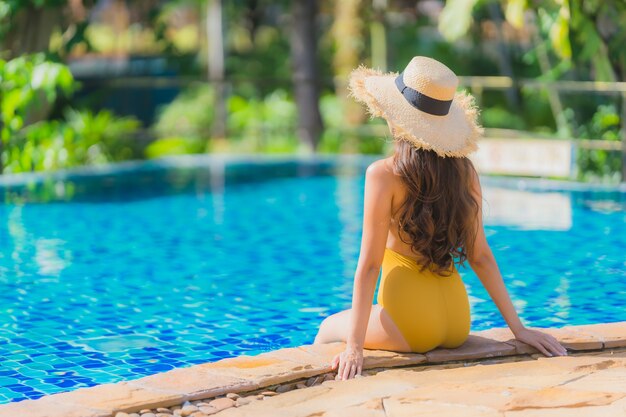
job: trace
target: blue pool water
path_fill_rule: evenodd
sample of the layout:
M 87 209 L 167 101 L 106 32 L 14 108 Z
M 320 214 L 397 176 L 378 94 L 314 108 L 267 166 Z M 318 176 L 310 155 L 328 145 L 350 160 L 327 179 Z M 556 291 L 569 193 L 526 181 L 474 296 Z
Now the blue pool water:
M 5 201 L 0 210 L 0 402 L 10 402 L 102 383 L 113 382 L 232 356 L 257 353 L 312 342 L 321 321 L 330 314 L 350 307 L 353 279 L 360 243 L 364 172 L 368 159 L 345 162 L 312 163 L 230 164 L 225 167 L 132 169 L 121 173 L 79 177 L 45 186 L 4 186 Z M 510 184 L 504 186 L 484 181 L 486 231 L 516 308 L 526 325 L 541 327 L 626 320 L 626 194 L 617 192 L 563 191 L 529 191 Z M 461 270 L 471 300 L 472 330 L 506 325 L 476 276 L 466 268 Z

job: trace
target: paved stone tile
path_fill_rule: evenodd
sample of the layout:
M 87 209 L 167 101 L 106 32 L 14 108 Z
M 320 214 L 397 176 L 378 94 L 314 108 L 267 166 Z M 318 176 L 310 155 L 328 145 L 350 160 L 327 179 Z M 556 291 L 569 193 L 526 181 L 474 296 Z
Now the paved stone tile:
M 546 408 L 528 409 L 512 411 L 508 411 L 504 413 L 504 417 L 619 417 L 626 416 L 626 398 L 615 402 L 609 405 L 603 406 L 587 406 L 564 408 Z
M 610 393 L 594 391 L 571 390 L 564 387 L 549 387 L 544 389 L 531 392 L 514 397 L 507 405 L 506 409 L 510 411 L 525 409 L 550 408 L 571 408 L 607 405 L 626 396 L 624 393 Z
M 303 417 L 318 414 L 322 416 L 324 412 L 357 406 L 376 398 L 386 397 L 416 387 L 412 384 L 398 380 L 379 380 L 373 385 L 371 378 L 377 378 L 373 376 L 353 379 L 345 381 L 338 381 L 332 380 L 324 382 L 322 385 L 291 391 L 234 409 L 229 409 L 220 413 L 220 417 L 245 416 L 261 416 L 273 414 L 277 416 L 289 415 L 295 417 Z M 283 414 L 284 409 L 289 413 Z
M 620 378 L 626 368 L 626 362 L 614 362 L 612 369 L 604 358 L 572 357 L 561 357 L 557 358 L 546 358 L 542 361 L 517 362 L 493 365 L 480 365 L 434 372 L 426 371 L 412 374 L 405 369 L 403 374 L 399 374 L 400 370 L 387 371 L 376 376 L 388 373 L 387 377 L 398 379 L 409 380 L 422 388 L 401 394 L 406 398 L 410 397 L 416 400 L 446 403 L 458 403 L 477 407 L 482 406 L 500 410 L 519 409 L 552 405 L 566 407 L 610 404 L 624 395 L 623 388 L 615 388 L 613 393 L 601 388 L 588 389 L 593 387 L 593 380 L 586 383 L 584 378 L 594 378 L 607 384 L 615 384 L 615 380 Z M 601 372 L 607 372 L 606 380 L 602 378 Z M 576 387 L 576 381 L 580 381 L 581 386 Z M 571 389 L 566 385 L 569 381 L 572 385 Z M 556 364 L 548 366 L 552 361 Z M 556 398 L 551 400 L 551 394 Z
M 214 397 L 225 394 L 229 392 L 235 392 L 250 391 L 259 388 L 259 385 L 249 380 L 237 378 L 225 375 L 217 375 L 207 372 L 206 369 L 200 366 L 195 366 L 187 368 L 175 369 L 170 371 L 153 375 L 128 382 L 129 386 L 138 387 L 151 390 L 172 392 L 181 395 L 184 399 L 189 401 Z
M 423 401 L 410 398 L 398 397 L 384 398 L 386 417 L 488 417 L 502 417 L 502 414 L 498 411 L 488 407 L 476 406 L 469 406 L 462 404 L 455 404 L 430 401 Z
M 37 400 L 28 400 L 0 405 L 0 417 L 111 417 L 111 410 L 94 409 L 78 406 L 71 404 L 64 404 L 52 400 L 52 396 L 48 396 Z
M 616 357 L 607 357 L 591 355 L 566 355 L 568 356 L 550 357 L 544 357 L 544 356 L 537 358 L 541 370 L 551 368 L 558 368 L 565 371 L 566 370 L 581 371 L 587 373 L 599 370 L 624 366 L 626 366 L 626 362 L 625 358 Z
M 173 392 L 154 390 L 130 385 L 125 382 L 114 384 L 105 384 L 52 395 L 48 397 L 56 402 L 67 404 L 71 404 L 80 407 L 107 410 L 112 413 L 118 411 L 137 411 L 144 408 L 150 408 L 167 407 L 184 402 L 184 397 L 180 394 Z
M 318 366 L 285 360 L 274 357 L 269 354 L 260 354 L 255 356 L 242 355 L 242 356 L 225 359 L 215 362 L 199 365 L 198 366 L 205 371 L 216 376 L 222 376 L 245 380 L 254 386 L 259 387 L 263 387 L 281 383 L 302 378 L 307 378 L 324 372 L 325 366 Z
M 311 350 L 304 348 L 313 345 L 303 345 L 298 347 L 288 348 L 284 348 L 266 353 L 265 355 L 270 358 L 276 358 L 278 359 L 301 363 L 310 364 L 330 371 L 330 361 L 327 361 L 326 358 L 315 354 Z M 330 346 L 344 346 L 343 342 L 342 344 L 333 344 Z
M 626 322 L 615 322 L 589 325 L 571 326 L 565 326 L 561 328 L 533 328 L 535 329 L 553 335 L 567 348 L 574 350 L 585 350 L 607 348 L 623 347 L 626 346 Z M 511 344 L 515 346 L 518 354 L 527 354 L 538 353 L 538 350 L 533 347 L 515 339 L 514 335 L 508 327 L 501 327 L 471 333 L 475 335 Z
M 584 332 L 592 334 L 601 340 L 606 348 L 626 347 L 626 321 L 621 322 L 605 323 L 598 324 L 577 326 L 577 328 Z
M 350 417 L 354 416 L 363 417 L 388 417 L 390 416 L 383 407 L 383 400 L 379 398 L 375 398 L 360 404 L 336 409 L 324 412 L 321 416 L 324 417 Z
M 395 367 L 421 364 L 426 362 L 426 356 L 419 353 L 405 353 L 381 350 L 376 350 L 364 349 L 364 358 L 363 369 L 368 369 L 384 367 Z M 325 363 L 330 364 L 335 355 L 345 350 L 346 343 L 340 342 L 336 342 L 327 344 L 314 344 L 301 346 L 302 350 L 320 359 Z
M 509 327 L 502 327 L 500 328 L 494 328 L 482 331 L 474 332 L 471 334 L 478 336 L 509 344 L 515 347 L 516 353 L 521 355 L 526 354 L 540 353 L 537 349 L 531 346 L 516 339 Z
M 586 354 L 601 357 L 616 358 L 626 358 L 626 350 L 625 348 L 621 348 L 615 349 L 611 348 L 606 350 L 594 352 L 585 352 Z
M 596 391 L 600 391 L 606 393 L 622 393 L 626 394 L 626 364 L 622 364 L 620 367 L 612 368 L 591 372 L 582 378 L 574 380 L 565 384 L 564 387 L 575 390 Z
M 462 404 L 473 407 L 486 407 L 501 411 L 532 408 L 549 408 L 554 406 L 567 407 L 610 404 L 624 395 L 622 392 L 616 393 L 605 392 L 601 389 L 585 390 L 586 385 L 580 386 L 581 390 L 568 389 L 567 386 L 557 387 L 551 384 L 563 384 L 567 378 L 574 381 L 579 377 L 584 380 L 585 374 L 572 368 L 572 373 L 568 374 L 565 369 L 549 368 L 546 377 L 544 364 L 532 363 L 515 363 L 505 369 L 503 365 L 481 366 L 440 371 L 434 378 L 429 378 L 428 372 L 423 372 L 424 380 L 421 388 L 403 393 L 402 397 L 425 402 Z M 535 375 L 525 381 L 519 381 L 519 377 L 530 372 Z M 503 373 L 499 376 L 493 371 L 494 369 Z M 603 372 L 617 371 L 619 369 L 611 369 Z M 533 377 L 537 382 L 529 384 Z M 407 373 L 404 378 L 411 376 Z M 559 373 L 550 375 L 555 371 Z
M 604 389 L 602 384 L 618 384 L 626 371 L 626 361 L 622 358 L 610 358 L 580 355 L 576 357 L 559 357 L 489 365 L 482 364 L 435 370 L 403 368 L 382 371 L 373 376 L 343 381 L 328 381 L 320 386 L 292 391 L 238 408 L 223 412 L 222 417 L 239 416 L 297 416 L 324 415 L 338 416 L 365 415 L 358 412 L 367 403 L 376 404 L 375 399 L 383 399 L 385 415 L 390 416 L 482 416 L 486 417 L 508 415 L 519 417 L 532 414 L 539 409 L 548 413 L 555 409 L 568 416 L 571 409 L 604 407 L 608 410 L 619 411 L 626 394 L 621 387 L 610 391 Z
M 573 350 L 583 350 L 602 349 L 603 346 L 602 337 L 587 330 L 582 329 L 581 326 L 565 326 L 560 328 L 534 328 L 537 330 L 553 335 L 565 348 Z
M 541 389 L 561 385 L 584 378 L 600 369 L 605 369 L 610 366 L 617 367 L 626 367 L 626 361 L 619 362 L 599 357 L 585 356 L 567 356 L 550 358 L 542 357 L 526 365 L 517 365 L 511 364 L 507 366 L 499 365 L 503 372 L 499 375 L 487 374 L 482 379 L 476 378 L 475 385 L 494 385 L 504 387 L 513 387 L 533 389 Z M 608 366 L 607 362 L 614 362 Z
M 464 344 L 457 348 L 453 349 L 438 348 L 425 353 L 428 362 L 433 363 L 458 360 L 467 360 L 503 356 L 512 355 L 516 354 L 516 348 L 512 345 L 483 337 L 474 335 L 470 335 Z
M 542 377 L 547 376 L 552 378 L 551 382 L 558 383 L 564 382 L 571 378 L 564 369 L 536 366 L 536 360 L 529 359 L 525 361 L 506 362 L 494 364 L 472 363 L 466 366 L 431 371 L 430 367 L 397 369 L 388 370 L 375 375 L 380 378 L 389 378 L 409 381 L 419 387 L 439 383 L 449 382 L 452 378 L 456 384 L 476 384 L 491 385 L 501 380 L 510 380 L 510 384 L 502 385 L 508 387 L 531 388 L 535 389 L 549 386 L 550 382 L 543 382 Z
M 504 387 L 463 383 L 454 382 L 454 374 L 450 373 L 449 376 L 450 381 L 431 384 L 428 383 L 422 387 L 407 391 L 398 396 L 390 398 L 410 399 L 414 401 L 452 404 L 456 404 L 483 410 L 490 409 L 494 411 L 504 410 L 511 399 L 517 396 L 527 394 L 531 394 L 536 391 L 522 388 Z

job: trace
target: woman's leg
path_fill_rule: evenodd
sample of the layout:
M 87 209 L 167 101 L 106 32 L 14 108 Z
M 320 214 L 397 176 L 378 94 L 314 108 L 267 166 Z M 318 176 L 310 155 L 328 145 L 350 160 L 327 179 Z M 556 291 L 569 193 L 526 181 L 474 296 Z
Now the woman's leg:
M 383 307 L 375 303 L 372 307 L 369 320 L 364 343 L 364 348 L 371 349 L 387 350 L 401 352 L 410 352 L 411 348 L 387 312 Z M 314 343 L 346 342 L 350 328 L 350 319 L 351 309 L 347 309 L 327 317 L 322 322 Z

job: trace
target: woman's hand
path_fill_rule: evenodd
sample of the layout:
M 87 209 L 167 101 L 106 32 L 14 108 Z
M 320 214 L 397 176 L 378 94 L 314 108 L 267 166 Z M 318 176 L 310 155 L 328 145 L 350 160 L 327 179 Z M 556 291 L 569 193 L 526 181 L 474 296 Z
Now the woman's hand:
M 363 349 L 355 348 L 348 345 L 344 351 L 336 355 L 331 362 L 332 369 L 337 369 L 337 373 L 336 380 L 344 380 L 353 378 L 357 375 L 361 375 L 363 360 Z
M 556 355 L 558 356 L 567 355 L 566 349 L 558 342 L 556 338 L 551 335 L 533 329 L 523 328 L 515 333 L 515 338 L 525 343 L 534 347 L 546 356 L 550 357 Z

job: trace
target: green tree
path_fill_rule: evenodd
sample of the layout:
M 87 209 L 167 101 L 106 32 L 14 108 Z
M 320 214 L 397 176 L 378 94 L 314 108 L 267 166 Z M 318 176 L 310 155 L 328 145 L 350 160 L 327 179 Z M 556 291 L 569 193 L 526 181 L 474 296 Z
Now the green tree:
M 13 140 L 18 136 L 18 132 L 27 125 L 41 119 L 41 111 L 48 108 L 56 99 L 59 93 L 69 95 L 75 90 L 74 78 L 66 66 L 46 60 L 43 54 L 21 56 L 10 61 L 0 60 L 0 157 L 0 173 L 7 163 L 10 154 L 15 154 L 16 150 L 12 148 Z
M 119 118 L 106 111 L 95 113 L 66 109 L 64 119 L 48 121 L 41 113 L 43 108 L 46 112 L 59 96 L 70 96 L 76 89 L 77 85 L 68 67 L 62 64 L 47 60 L 43 53 L 31 55 L 24 55 L 8 61 L 0 60 L 0 172 L 25 172 L 56 169 L 85 164 L 96 164 L 139 157 L 140 153 L 131 139 L 140 122 L 133 118 Z
M 572 68 L 573 63 L 577 64 L 578 77 L 588 75 L 597 81 L 626 81 L 626 50 L 622 47 L 626 39 L 626 27 L 623 23 L 626 19 L 626 3 L 622 0 L 594 0 L 590 1 L 576 0 L 539 0 L 531 2 L 524 0 L 494 0 L 504 8 L 506 20 L 514 27 L 535 30 L 535 28 L 528 28 L 528 24 L 537 24 L 537 29 L 546 34 L 550 48 L 561 61 L 557 73 L 563 74 Z M 455 40 L 467 33 L 472 23 L 472 11 L 475 6 L 484 3 L 479 0 L 450 0 L 445 5 L 439 24 L 440 31 L 449 40 Z M 537 14 L 536 22 L 524 20 L 527 14 Z M 581 74 L 581 69 L 587 69 L 587 74 Z

